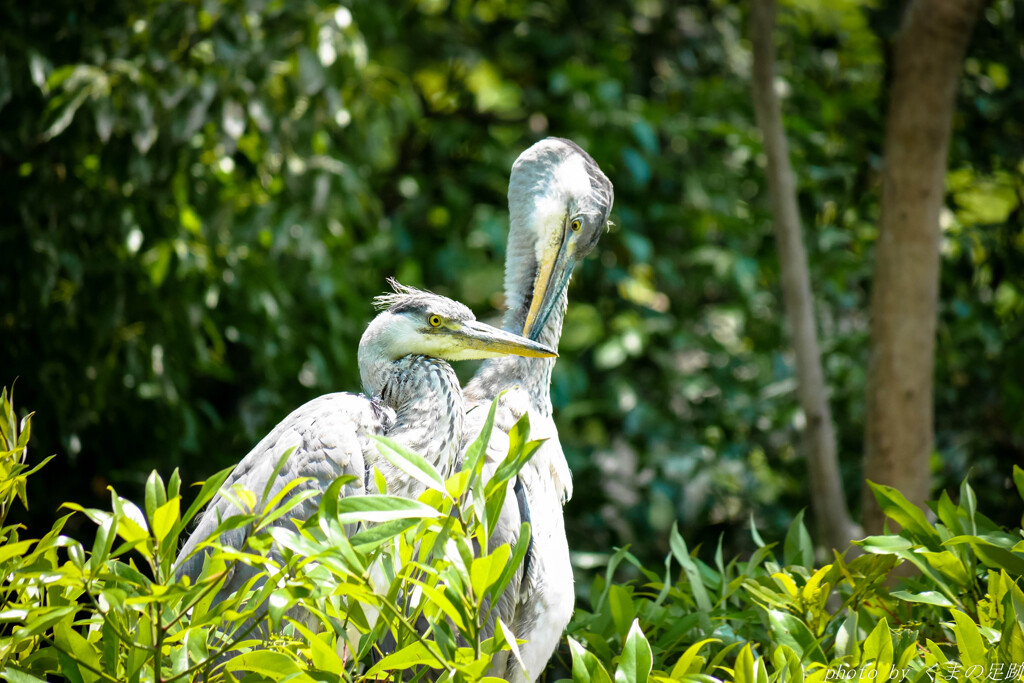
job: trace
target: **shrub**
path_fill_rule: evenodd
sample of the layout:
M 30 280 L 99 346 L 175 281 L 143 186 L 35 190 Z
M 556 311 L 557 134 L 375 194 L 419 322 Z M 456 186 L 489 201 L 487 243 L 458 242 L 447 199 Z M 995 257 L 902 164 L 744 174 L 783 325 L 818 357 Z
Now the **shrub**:
M 509 482 L 539 443 L 525 441 L 530 426 L 525 420 L 513 430 L 509 462 L 486 484 L 482 479 L 483 445 L 493 423 L 493 410 L 483 437 L 470 449 L 463 470 L 446 481 L 421 457 L 384 438 L 380 452 L 429 487 L 417 501 L 383 494 L 339 499 L 345 477 L 330 485 L 314 518 L 292 527 L 272 525 L 309 494 L 290 495 L 290 486 L 261 508 L 252 492 L 233 490 L 240 512 L 223 520 L 204 547 L 213 551 L 196 583 L 176 579 L 172 570 L 180 539 L 195 514 L 213 497 L 229 473 L 225 470 L 203 484 L 194 502 L 182 513 L 182 490 L 177 471 L 165 483 L 155 471 L 147 481 L 143 508 L 112 491 L 110 511 L 64 506 L 95 521 L 98 529 L 91 550 L 60 534 L 66 515 L 40 540 L 20 540 L 15 526 L 3 526 L 0 548 L 4 603 L 0 618 L 0 677 L 20 683 L 60 676 L 70 681 L 287 680 L 378 680 L 412 670 L 417 678 L 439 669 L 453 680 L 480 680 L 496 653 L 517 653 L 500 621 L 494 637 L 485 637 L 492 598 L 506 587 L 524 557 L 530 530 L 524 525 L 518 546 L 500 545 L 490 554 L 478 551 L 488 545 Z M 4 514 L 17 496 L 24 501 L 25 459 L 31 416 L 18 427 L 6 390 L 3 395 L 2 507 Z M 217 592 L 231 568 L 242 563 L 260 569 L 244 590 L 222 599 Z M 226 547 L 216 541 L 223 532 L 249 525 L 255 530 L 241 549 Z M 349 537 L 344 527 L 358 523 L 361 531 Z M 378 644 L 392 643 L 387 653 Z
M 71 681 L 283 680 L 316 681 L 403 679 L 481 680 L 494 657 L 518 657 L 509 629 L 499 622 L 491 637 L 489 606 L 511 579 L 526 552 L 529 527 L 524 524 L 521 542 L 485 553 L 510 479 L 535 451 L 525 420 L 513 430 L 509 459 L 491 482 L 483 482 L 481 456 L 494 416 L 467 456 L 465 467 L 446 481 L 419 456 L 384 438 L 379 443 L 383 455 L 429 487 L 417 501 L 387 495 L 383 479 L 377 476 L 378 495 L 340 499 L 341 478 L 328 489 L 314 518 L 289 526 L 273 525 L 304 498 L 289 488 L 261 507 L 252 492 L 234 491 L 240 512 L 224 520 L 208 542 L 210 558 L 196 583 L 174 578 L 173 565 L 179 541 L 194 516 L 224 483 L 227 470 L 204 483 L 192 504 L 182 513 L 182 485 L 176 471 L 165 483 L 156 472 L 148 478 L 142 507 L 111 492 L 111 510 L 86 509 L 74 504 L 40 540 L 23 540 L 5 518 L 16 499 L 27 505 L 24 481 L 41 467 L 26 464 L 32 415 L 17 422 L 9 392 L 0 394 L 0 663 L 0 678 L 16 683 L 61 678 Z M 746 682 L 857 680 L 1021 680 L 1024 667 L 1024 543 L 1021 528 L 1009 533 L 978 512 L 976 494 L 965 481 L 956 504 L 944 493 L 932 507 L 934 522 L 892 488 L 871 484 L 878 502 L 900 531 L 859 540 L 857 553 L 833 554 L 832 562 L 819 567 L 801 513 L 781 544 L 767 543 L 752 529 L 757 549 L 748 559 L 724 561 L 721 542 L 708 564 L 672 529 L 670 554 L 657 572 L 643 566 L 626 548 L 615 551 L 603 573 L 592 580 L 590 609 L 578 608 L 568 633 L 572 680 Z M 98 527 L 90 550 L 60 533 L 70 514 L 86 514 Z M 245 564 L 260 570 L 244 591 L 221 598 L 216 594 L 232 567 Z M 249 525 L 255 530 L 240 549 L 222 546 L 216 540 L 224 531 Z M 895 583 L 893 571 L 905 563 L 919 572 Z M 641 579 L 616 583 L 615 576 L 630 565 Z M 1024 499 L 1024 470 L 1014 466 L 1013 478 Z
M 568 632 L 574 681 L 689 681 L 966 680 L 1019 680 L 1024 672 L 1024 594 L 1020 586 L 1024 560 L 1021 529 L 1009 534 L 978 512 L 975 493 L 965 481 L 957 505 L 944 493 L 934 506 L 935 524 L 893 488 L 870 484 L 880 505 L 900 531 L 857 541 L 861 553 L 851 559 L 834 552 L 832 563 L 816 567 L 814 550 L 800 514 L 795 519 L 781 548 L 764 542 L 754 528 L 751 533 L 758 548 L 748 560 L 724 562 L 720 545 L 711 565 L 700 560 L 673 528 L 670 554 L 660 575 L 641 566 L 626 548 L 618 551 L 592 586 L 593 605 L 589 611 L 578 609 Z M 625 584 L 611 582 L 618 565 L 632 563 L 644 578 Z M 912 564 L 920 573 L 892 585 L 893 570 L 902 563 Z M 1024 499 L 1024 471 L 1015 465 L 1012 475 Z

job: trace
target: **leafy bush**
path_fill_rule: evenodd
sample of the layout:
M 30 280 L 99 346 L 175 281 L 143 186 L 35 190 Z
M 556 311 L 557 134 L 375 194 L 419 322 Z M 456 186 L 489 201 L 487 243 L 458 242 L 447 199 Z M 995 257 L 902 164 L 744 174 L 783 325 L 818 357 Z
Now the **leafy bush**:
M 604 575 L 594 579 L 591 595 L 596 596 L 590 611 L 578 609 L 569 631 L 573 680 L 600 682 L 614 680 L 770 681 L 889 680 L 921 681 L 978 679 L 1019 680 L 1024 672 L 1024 593 L 1019 582 L 1024 572 L 1024 543 L 1020 529 L 1010 534 L 977 511 L 976 494 L 965 481 L 956 506 L 945 492 L 934 506 L 935 524 L 893 488 L 870 484 L 880 506 L 901 531 L 857 541 L 861 553 L 850 559 L 835 552 L 832 563 L 816 567 L 813 546 L 800 514 L 792 524 L 778 556 L 777 544 L 766 544 L 754 528 L 751 532 L 758 548 L 748 560 L 724 562 L 720 545 L 711 566 L 700 560 L 674 528 L 663 576 L 646 569 L 624 548 L 613 556 Z M 624 585 L 611 582 L 617 567 L 624 562 L 634 565 L 644 578 Z M 893 571 L 905 561 L 921 572 L 893 586 Z M 1019 492 L 1024 499 L 1024 471 L 1015 466 L 1013 476 Z
M 0 614 L 0 677 L 21 683 L 59 675 L 70 681 L 166 681 L 203 679 L 377 680 L 411 668 L 446 670 L 452 680 L 479 680 L 497 654 L 519 656 L 503 623 L 488 630 L 490 605 L 512 578 L 528 548 L 528 524 L 515 548 L 503 544 L 488 554 L 475 549 L 486 548 L 510 481 L 539 443 L 526 441 L 528 421 L 513 431 L 508 464 L 485 483 L 481 475 L 485 439 L 493 422 L 493 408 L 484 436 L 469 451 L 464 469 L 446 481 L 422 458 L 383 438 L 380 452 L 430 488 L 416 501 L 384 494 L 340 499 L 338 493 L 348 478 L 338 479 L 325 493 L 317 516 L 293 529 L 271 525 L 307 496 L 287 488 L 261 507 L 252 492 L 233 490 L 241 512 L 223 520 L 206 547 L 214 549 L 196 583 L 174 577 L 173 566 L 180 538 L 197 512 L 215 495 L 229 473 L 225 470 L 204 483 L 194 502 L 181 513 L 182 484 L 175 470 L 166 484 L 155 471 L 148 479 L 143 508 L 112 491 L 111 511 L 65 506 L 90 518 L 98 527 L 91 551 L 60 533 L 68 514 L 41 540 L 20 540 L 13 525 L 2 529 L 3 610 Z M 3 512 L 24 489 L 26 448 L 30 424 L 28 416 L 18 428 L 6 390 L 3 395 Z M 244 590 L 227 597 L 216 594 L 232 567 L 243 563 L 260 569 Z M 240 550 L 217 543 L 222 532 L 249 525 L 255 530 Z M 345 526 L 372 523 L 349 537 Z M 377 644 L 392 642 L 386 654 Z M 282 552 L 270 557 L 272 543 Z
M 255 531 L 241 550 L 209 542 L 211 558 L 196 583 L 175 579 L 172 566 L 181 533 L 224 481 L 226 470 L 203 484 L 194 502 L 182 513 L 182 487 L 176 471 L 166 483 L 155 473 L 149 477 L 142 507 L 113 493 L 109 512 L 67 504 L 70 510 L 41 540 L 23 540 L 5 517 L 16 498 L 25 503 L 25 479 L 38 469 L 26 464 L 31 414 L 18 424 L 7 391 L 2 392 L 0 422 L 0 592 L 0 678 L 17 683 L 62 677 L 68 681 L 285 680 L 317 681 L 439 677 L 459 681 L 481 680 L 494 657 L 517 656 L 510 632 L 500 622 L 490 635 L 488 607 L 520 565 L 528 543 L 484 553 L 510 479 L 535 450 L 525 422 L 515 430 L 508 463 L 490 483 L 481 478 L 481 436 L 461 470 L 446 481 L 421 458 L 384 439 L 380 452 L 429 487 L 417 502 L 388 495 L 379 477 L 380 495 L 339 500 L 340 479 L 326 492 L 317 516 L 293 529 L 270 525 L 302 500 L 287 490 L 261 508 L 253 494 L 236 490 L 241 512 L 224 520 L 216 533 L 251 524 Z M 708 563 L 673 528 L 664 568 L 652 572 L 624 547 L 592 582 L 590 609 L 578 608 L 567 635 L 573 681 L 732 681 L 747 682 L 857 680 L 1021 680 L 1024 667 L 1024 543 L 1021 528 L 1009 533 L 978 512 L 975 492 L 964 482 L 956 505 L 945 493 L 933 506 L 935 523 L 892 488 L 871 484 L 880 505 L 900 531 L 859 540 L 857 553 L 834 554 L 830 563 L 817 567 L 812 541 L 799 514 L 780 547 L 750 530 L 758 549 L 747 559 L 725 561 L 721 542 Z M 215 594 L 228 570 L 241 563 L 261 569 L 246 591 L 223 599 Z M 98 526 L 91 551 L 60 533 L 70 514 L 84 514 Z M 893 571 L 904 562 L 920 572 L 895 583 Z M 615 576 L 631 566 L 640 579 L 616 583 Z M 1015 466 L 1012 477 L 1024 499 L 1024 471 Z M 348 535 L 346 525 L 374 523 Z M 270 557 L 272 542 L 282 553 Z

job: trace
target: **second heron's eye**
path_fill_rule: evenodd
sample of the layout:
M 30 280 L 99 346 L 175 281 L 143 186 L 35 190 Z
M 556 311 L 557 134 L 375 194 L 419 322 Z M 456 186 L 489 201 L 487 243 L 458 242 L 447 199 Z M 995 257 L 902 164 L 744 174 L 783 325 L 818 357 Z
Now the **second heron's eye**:
M 431 315 L 428 319 L 429 324 L 433 327 L 438 327 L 441 325 L 442 321 L 441 317 L 437 315 Z
M 579 218 L 574 218 L 571 223 L 571 229 L 575 232 L 579 232 L 582 227 L 582 220 Z

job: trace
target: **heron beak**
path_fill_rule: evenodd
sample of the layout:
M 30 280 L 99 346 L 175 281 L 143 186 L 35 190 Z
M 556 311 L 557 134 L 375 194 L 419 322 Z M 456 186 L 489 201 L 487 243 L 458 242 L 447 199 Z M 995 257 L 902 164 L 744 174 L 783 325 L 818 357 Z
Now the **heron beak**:
M 557 352 L 543 344 L 477 321 L 464 321 L 451 330 L 451 340 L 454 359 L 458 360 L 471 359 L 480 359 L 508 355 L 514 355 L 526 357 L 558 357 Z
M 574 257 L 575 246 L 566 231 L 559 245 L 552 244 L 544 251 L 535 281 L 532 300 L 523 329 L 523 335 L 534 340 L 538 339 L 549 317 L 558 303 L 562 293 L 568 285 L 576 261 Z

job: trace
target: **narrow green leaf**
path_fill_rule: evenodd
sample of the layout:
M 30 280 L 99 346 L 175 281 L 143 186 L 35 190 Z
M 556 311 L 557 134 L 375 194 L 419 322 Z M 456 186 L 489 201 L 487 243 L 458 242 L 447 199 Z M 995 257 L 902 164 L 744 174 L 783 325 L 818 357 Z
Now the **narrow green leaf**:
M 0 670 L 0 677 L 11 683 L 47 683 L 46 679 L 39 678 L 27 672 L 9 667 Z
M 733 679 L 734 683 L 756 683 L 755 663 L 750 644 L 748 643 L 743 647 L 738 655 L 735 663 Z
M 1024 469 L 1017 465 L 1013 465 L 1013 479 L 1019 495 L 1024 502 Z
M 878 484 L 867 481 L 883 513 L 899 524 L 906 533 L 912 535 L 914 539 L 934 549 L 941 540 L 935 530 L 928 522 L 920 508 L 909 502 L 900 491 L 892 487 Z
M 678 531 L 677 527 L 674 523 L 670 535 L 670 546 L 675 559 L 681 566 L 688 580 L 700 613 L 701 628 L 706 635 L 713 632 L 710 616 L 712 605 L 696 564 L 690 556 L 686 543 Z
M 678 680 L 689 673 L 695 673 L 700 669 L 693 666 L 697 662 L 702 660 L 698 656 L 701 649 L 706 645 L 710 643 L 717 643 L 722 642 L 718 639 L 712 638 L 706 638 L 695 643 L 689 646 L 673 667 L 670 673 L 670 678 Z
M 803 522 L 805 510 L 801 510 L 796 516 L 788 529 L 785 540 L 783 554 L 786 565 L 797 565 L 809 568 L 814 567 L 814 549 L 810 536 Z
M 278 477 L 281 471 L 296 449 L 293 445 L 285 451 L 278 459 L 272 472 L 266 482 L 260 498 L 261 508 L 259 511 L 261 513 L 265 511 L 265 507 Z
M 481 432 L 468 448 L 465 455 L 463 469 L 470 472 L 475 472 L 482 463 L 482 457 L 486 451 L 487 446 L 490 440 L 493 429 L 498 402 L 504 393 L 502 391 L 491 403 L 488 414 Z
M 384 657 L 379 661 L 367 672 L 365 677 L 371 680 L 381 673 L 387 671 L 405 671 L 415 666 L 421 666 L 425 665 L 436 669 L 442 667 L 436 656 L 432 655 L 425 641 L 417 640 L 409 645 L 395 652 Z
M 587 650 L 577 641 L 570 637 L 568 640 L 572 657 L 572 679 L 574 683 L 611 683 L 612 679 L 596 656 Z
M 653 656 L 651 648 L 639 624 L 639 620 L 635 619 L 630 627 L 615 674 L 615 683 L 646 683 L 651 672 L 653 664 Z
M 891 592 L 892 596 L 908 602 L 927 604 L 950 608 L 954 607 L 953 603 L 940 593 L 935 591 L 926 591 L 918 593 L 913 593 L 906 591 L 900 590 Z
M 232 472 L 233 468 L 227 468 L 218 472 L 202 483 L 199 493 L 180 520 L 176 533 L 180 534 L 185 525 L 189 524 L 198 512 L 202 508 L 215 496 L 224 482 Z
M 180 498 L 175 497 L 156 508 L 151 518 L 151 524 L 153 535 L 159 545 L 164 540 L 174 527 L 179 520 L 180 506 Z
M 975 622 L 968 616 L 956 608 L 950 610 L 955 622 L 954 633 L 954 639 L 961 656 L 961 663 L 968 668 L 975 665 L 980 665 L 984 668 L 986 661 L 986 647 L 985 642 Z
M 500 638 L 498 642 L 502 641 L 506 644 L 514 659 L 522 676 L 525 680 L 529 680 L 530 678 L 522 658 L 518 642 L 515 635 L 509 627 L 498 617 L 496 631 Z
M 894 652 L 891 635 L 887 620 L 883 617 L 878 622 L 875 627 L 864 642 L 862 652 L 862 663 L 873 662 L 872 666 L 866 670 L 871 672 L 867 676 L 873 680 L 886 680 L 891 670 L 894 659 Z
M 390 462 L 414 479 L 428 488 L 442 493 L 446 493 L 444 481 L 441 475 L 433 465 L 420 455 L 393 440 L 383 436 L 369 435 L 371 439 L 377 442 L 378 451 Z
M 618 634 L 626 636 L 634 619 L 635 615 L 632 598 L 629 591 L 624 587 L 620 585 L 612 585 L 608 597 L 608 604 L 610 612 Z
M 296 662 L 282 653 L 263 650 L 256 650 L 236 656 L 225 664 L 225 671 L 245 671 L 252 672 L 276 682 L 287 679 L 290 683 L 316 683 L 315 679 L 303 672 Z
M 470 569 L 470 577 L 474 595 L 479 599 L 488 594 L 492 593 L 491 588 L 499 579 L 503 570 L 507 564 L 511 555 L 511 547 L 504 543 L 488 555 L 474 559 Z
M 398 519 L 432 519 L 440 517 L 442 513 L 435 509 L 418 501 L 395 496 L 387 496 L 371 495 L 345 498 L 338 501 L 337 510 L 337 517 L 340 523 L 344 525 L 360 522 L 380 523 Z
M 153 470 L 148 477 L 145 486 L 145 509 L 148 520 L 152 518 L 157 508 L 166 503 L 166 494 L 163 480 L 157 471 Z

